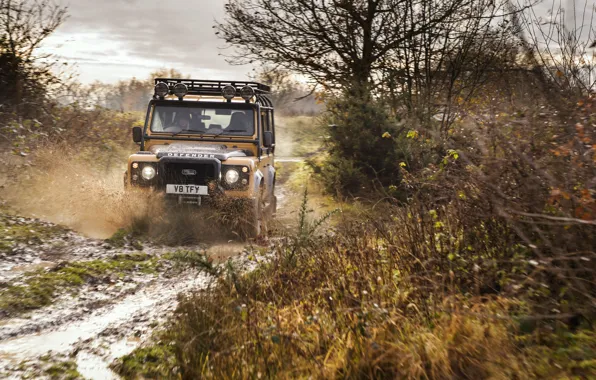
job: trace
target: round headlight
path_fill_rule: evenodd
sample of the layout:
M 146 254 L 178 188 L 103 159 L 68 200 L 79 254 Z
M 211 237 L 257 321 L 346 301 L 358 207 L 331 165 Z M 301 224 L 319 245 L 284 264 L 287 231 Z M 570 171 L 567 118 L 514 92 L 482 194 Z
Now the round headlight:
M 239 179 L 239 174 L 237 170 L 233 169 L 229 169 L 226 173 L 225 175 L 225 179 L 228 184 L 232 184 L 236 183 Z
M 230 85 L 226 85 L 222 90 L 222 95 L 225 99 L 229 100 L 233 99 L 236 95 L 236 88 Z
M 143 168 L 141 173 L 142 177 L 146 180 L 150 180 L 154 178 L 156 174 L 155 168 L 152 166 L 148 165 Z
M 255 92 L 253 88 L 249 86 L 246 86 L 242 88 L 240 92 L 241 97 L 245 100 L 248 101 L 254 97 L 255 93 Z
M 155 95 L 157 95 L 159 97 L 165 97 L 169 92 L 169 88 L 167 84 L 163 82 L 160 82 L 155 85 Z
M 179 83 L 175 85 L 174 90 L 174 95 L 181 99 L 188 93 L 188 88 L 185 84 L 181 83 Z

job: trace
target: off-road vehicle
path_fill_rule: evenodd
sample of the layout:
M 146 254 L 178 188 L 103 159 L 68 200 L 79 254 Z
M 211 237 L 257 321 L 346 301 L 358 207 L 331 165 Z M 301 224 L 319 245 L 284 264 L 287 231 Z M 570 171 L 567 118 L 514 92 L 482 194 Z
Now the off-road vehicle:
M 275 143 L 274 109 L 269 96 L 271 87 L 259 83 L 251 82 L 156 78 L 154 95 L 149 103 L 144 128 L 136 127 L 132 129 L 133 141 L 140 145 L 140 150 L 129 157 L 125 180 L 125 187 L 152 189 L 162 193 L 168 203 L 182 204 L 199 209 L 207 207 L 227 208 L 241 203 L 245 212 L 238 217 L 245 219 L 236 225 L 245 237 L 257 237 L 264 232 L 267 219 L 275 212 L 276 200 L 274 193 L 276 171 L 274 159 Z

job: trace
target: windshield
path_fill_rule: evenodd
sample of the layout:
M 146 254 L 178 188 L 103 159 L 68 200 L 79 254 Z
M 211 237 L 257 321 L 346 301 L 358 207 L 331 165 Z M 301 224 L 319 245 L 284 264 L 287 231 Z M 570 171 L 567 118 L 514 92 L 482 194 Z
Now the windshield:
M 178 106 L 164 106 L 158 105 L 154 107 L 152 122 L 150 128 L 152 132 L 161 132 L 177 134 L 182 133 L 221 135 L 252 136 L 254 132 L 254 121 L 253 110 L 247 109 L 242 110 L 234 109 L 217 108 Z

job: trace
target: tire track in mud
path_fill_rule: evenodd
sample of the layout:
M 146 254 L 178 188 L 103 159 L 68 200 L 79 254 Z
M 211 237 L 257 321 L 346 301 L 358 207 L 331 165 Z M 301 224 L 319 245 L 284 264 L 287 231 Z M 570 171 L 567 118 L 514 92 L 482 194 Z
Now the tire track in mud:
M 174 276 L 167 276 L 167 272 L 159 274 L 157 278 L 138 277 L 130 279 L 130 286 L 103 297 L 102 292 L 107 290 L 103 287 L 92 291 L 81 291 L 77 297 L 59 299 L 53 304 L 30 314 L 25 318 L 16 318 L 0 321 L 0 375 L 17 378 L 23 375 L 21 362 L 29 360 L 33 363 L 41 357 L 49 353 L 56 358 L 70 357 L 75 361 L 80 372 L 84 377 L 93 379 L 118 378 L 109 368 L 109 364 L 115 359 L 131 352 L 150 337 L 153 330 L 173 312 L 177 305 L 179 295 L 187 292 L 205 289 L 213 279 L 207 275 L 191 270 L 187 270 Z M 219 256 L 220 260 L 231 257 L 237 268 L 249 271 L 255 263 L 246 259 L 248 253 L 244 252 L 244 246 L 239 244 L 216 244 L 205 251 L 212 256 Z M 94 299 L 95 307 L 87 301 L 90 297 Z
M 4 370 L 10 370 L 10 365 L 15 365 L 25 359 L 35 359 L 51 351 L 53 355 L 63 355 L 74 356 L 82 375 L 88 378 L 106 378 L 115 377 L 108 366 L 111 361 L 134 350 L 141 342 L 150 336 L 152 327 L 175 309 L 178 295 L 192 289 L 201 289 L 207 286 L 210 280 L 207 276 L 194 273 L 188 273 L 176 278 L 157 281 L 107 306 L 88 312 L 80 319 L 67 323 L 63 323 L 57 328 L 52 328 L 33 334 L 19 336 L 0 342 L 0 360 L 6 362 Z

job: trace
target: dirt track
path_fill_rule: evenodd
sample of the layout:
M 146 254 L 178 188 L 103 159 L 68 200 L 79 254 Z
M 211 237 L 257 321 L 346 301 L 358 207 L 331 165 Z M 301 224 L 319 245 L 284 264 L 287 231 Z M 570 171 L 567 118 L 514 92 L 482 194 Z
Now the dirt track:
M 176 268 L 174 264 L 165 261 L 156 273 L 146 274 L 139 270 L 122 276 L 110 276 L 96 279 L 80 288 L 75 295 L 68 292 L 61 293 L 51 305 L 15 317 L 0 319 L 0 377 L 18 378 L 23 375 L 32 375 L 36 377 L 43 375 L 43 362 L 53 362 L 67 359 L 76 361 L 79 372 L 86 378 L 100 379 L 107 378 L 118 378 L 107 368 L 111 361 L 130 352 L 150 336 L 152 330 L 176 307 L 178 295 L 187 291 L 201 289 L 207 286 L 211 280 L 209 276 L 192 270 Z M 35 268 L 53 268 L 64 260 L 82 262 L 89 260 L 107 259 L 123 249 L 113 249 L 100 240 L 87 239 L 73 232 L 69 232 L 55 239 L 66 239 L 70 248 L 59 256 L 51 257 L 44 253 L 52 243 L 47 242 L 40 246 L 29 245 L 3 257 L 0 275 L 6 286 L 19 283 L 20 275 Z M 203 251 L 221 260 L 232 256 L 237 268 L 248 269 L 251 263 L 247 261 L 243 244 L 225 243 L 183 248 L 187 250 Z M 174 249 L 161 247 L 145 247 L 142 251 L 153 257 L 161 257 Z
M 92 263 L 112 260 L 119 255 L 137 255 L 139 250 L 158 261 L 157 270 L 146 274 L 141 266 L 123 274 L 94 278 L 73 291 L 61 291 L 50 304 L 33 311 L 11 315 L 0 315 L 0 378 L 18 378 L 22 376 L 45 377 L 49 366 L 64 362 L 74 362 L 79 373 L 85 378 L 98 379 L 119 378 L 109 368 L 109 364 L 115 359 L 129 353 L 149 338 L 152 332 L 176 307 L 179 294 L 207 287 L 212 279 L 207 275 L 191 269 L 181 269 L 176 263 L 166 259 L 168 254 L 180 248 L 189 251 L 204 252 L 219 263 L 231 258 L 240 271 L 249 270 L 255 265 L 254 258 L 248 259 L 250 249 L 244 243 L 227 241 L 213 242 L 198 246 L 164 247 L 149 245 L 137 248 L 130 242 L 116 248 L 104 240 L 88 238 L 71 230 L 62 229 L 50 223 L 38 220 L 4 215 L 6 225 L 30 232 L 35 238 L 25 241 L 9 241 L 10 248 L 0 252 L 0 297 L 4 289 L 21 285 L 30 271 L 56 271 L 66 263 Z M 279 201 L 278 207 L 283 208 L 287 196 L 286 189 L 278 188 Z

